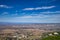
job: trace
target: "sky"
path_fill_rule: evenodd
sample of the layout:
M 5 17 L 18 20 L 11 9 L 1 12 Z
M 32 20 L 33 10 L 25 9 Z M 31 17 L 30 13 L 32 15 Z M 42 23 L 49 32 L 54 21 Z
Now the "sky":
M 60 0 L 0 0 L 0 22 L 6 22 L 19 23 L 60 23 Z

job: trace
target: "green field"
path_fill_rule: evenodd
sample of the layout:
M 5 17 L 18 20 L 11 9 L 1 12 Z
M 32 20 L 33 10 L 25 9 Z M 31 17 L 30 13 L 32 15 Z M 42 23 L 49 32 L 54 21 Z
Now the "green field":
M 42 38 L 42 40 L 60 40 L 60 34 L 56 35 L 48 36 L 47 34 L 47 36 Z

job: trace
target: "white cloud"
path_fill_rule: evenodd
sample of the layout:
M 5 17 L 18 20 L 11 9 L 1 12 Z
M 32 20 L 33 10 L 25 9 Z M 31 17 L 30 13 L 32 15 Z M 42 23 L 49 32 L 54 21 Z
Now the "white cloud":
M 54 17 L 56 17 L 54 16 L 59 17 L 52 13 L 59 13 L 59 14 L 56 15 L 59 15 L 60 13 L 60 12 L 60 11 L 44 11 L 46 12 L 41 12 L 37 13 L 33 12 L 33 13 L 29 15 L 25 15 L 25 13 L 22 13 L 26 16 L 20 16 L 15 18 L 47 18 L 53 16 Z M 14 13 L 16 14 L 11 14 L 14 16 L 18 15 L 18 13 Z M 43 15 L 46 14 L 50 14 L 50 13 L 54 15 Z
M 39 7 L 35 8 L 35 10 L 44 9 L 50 9 L 56 7 L 54 6 L 46 6 L 48 7 L 44 6 L 46 7 Z
M 39 23 L 45 23 L 48 22 L 46 23 L 51 22 L 53 23 L 54 22 L 55 23 L 60 21 L 59 17 L 60 19 L 60 15 L 51 15 L 53 16 L 49 15 L 51 16 L 45 15 L 40 15 L 34 16 L 28 15 L 30 16 L 25 16 L 15 17 L 13 20 L 13 22 L 24 22 L 22 23 L 27 22 L 36 23 L 34 22 Z M 10 19 L 10 21 L 11 21 L 11 20 Z
M 15 17 L 18 18 L 33 18 L 33 16 L 22 16 L 20 17 Z
M 59 15 L 60 13 L 60 11 L 46 11 L 42 12 L 33 12 L 29 15 L 34 16 L 40 15 L 41 16 L 42 15 L 49 14 L 53 15 L 51 14 L 55 15 Z
M 10 13 L 7 12 L 3 12 L 2 15 L 6 15 Z
M 22 9 L 25 10 L 34 10 L 34 8 L 24 8 L 26 9 Z
M 17 13 L 13 14 L 11 15 L 13 16 L 17 16 L 19 14 Z
M 46 9 L 50 9 L 56 7 L 54 6 L 43 6 L 45 7 L 41 7 L 31 8 L 25 8 L 22 10 L 37 10 Z
M 43 18 L 50 17 L 48 15 L 44 15 L 40 14 L 42 15 L 31 16 L 33 15 L 24 16 L 16 17 L 17 18 L 27 19 L 34 18 Z
M 57 16 L 57 15 L 60 15 L 60 11 L 45 11 L 45 12 L 40 12 L 40 13 L 37 13 L 35 14 L 35 12 L 32 13 L 31 15 L 25 15 L 25 16 L 16 17 L 16 18 L 48 18 L 48 17 L 60 17 L 60 16 Z M 50 13 L 54 15 L 44 15 L 44 14 L 50 14 Z M 54 13 L 54 14 L 53 13 Z M 56 14 L 55 14 L 56 13 Z
M 47 11 L 43 12 L 39 12 L 42 13 L 47 13 L 45 14 L 52 13 L 59 13 L 60 15 L 60 11 L 53 11 L 55 12 L 51 11 Z
M 13 8 L 13 7 L 5 5 L 0 5 L 0 8 Z

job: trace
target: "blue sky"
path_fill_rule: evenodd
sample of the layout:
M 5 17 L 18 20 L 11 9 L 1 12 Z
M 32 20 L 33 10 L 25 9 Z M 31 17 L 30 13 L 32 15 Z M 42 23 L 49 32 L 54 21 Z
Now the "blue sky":
M 60 0 L 0 0 L 0 22 L 10 22 L 17 23 L 15 22 L 20 23 L 60 23 Z

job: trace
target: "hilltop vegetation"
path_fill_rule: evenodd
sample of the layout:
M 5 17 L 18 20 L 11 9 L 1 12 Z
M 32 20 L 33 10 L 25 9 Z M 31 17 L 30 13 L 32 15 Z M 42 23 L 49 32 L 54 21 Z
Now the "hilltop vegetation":
M 52 32 L 54 33 L 49 33 L 45 35 L 42 39 L 43 40 L 60 40 L 60 32 L 54 32 L 56 33 Z

